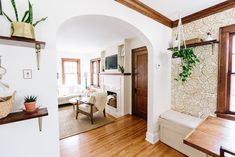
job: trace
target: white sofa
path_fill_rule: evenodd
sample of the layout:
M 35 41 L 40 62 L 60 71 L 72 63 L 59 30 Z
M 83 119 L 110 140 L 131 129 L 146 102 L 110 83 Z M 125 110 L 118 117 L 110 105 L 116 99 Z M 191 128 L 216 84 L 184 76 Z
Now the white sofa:
M 160 128 L 160 141 L 168 145 L 182 153 L 190 157 L 206 157 L 206 154 L 186 145 L 183 143 L 183 139 L 195 128 L 201 123 L 202 119 L 171 110 L 170 110 L 162 114 L 161 115 L 159 120 Z
M 83 89 L 79 86 L 59 86 L 58 89 L 58 105 L 60 105 L 64 104 L 69 103 L 69 100 L 73 98 L 78 97 L 78 96 L 83 94 L 84 93 L 84 89 Z

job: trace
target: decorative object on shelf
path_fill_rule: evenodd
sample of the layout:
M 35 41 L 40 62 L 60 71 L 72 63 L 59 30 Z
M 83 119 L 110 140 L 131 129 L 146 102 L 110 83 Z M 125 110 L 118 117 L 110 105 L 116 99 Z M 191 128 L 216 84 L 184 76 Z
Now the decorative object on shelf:
M 15 92 L 10 96 L 4 97 L 0 97 L 0 119 L 1 119 L 9 115 L 9 114 L 12 110 L 14 101 L 15 99 L 16 92 Z
M 210 41 L 213 40 L 212 35 L 209 31 L 207 34 L 207 36 L 206 41 Z
M 1 61 L 1 55 L 0 57 L 0 79 L 2 79 L 2 76 L 6 74 L 7 71 L 6 68 L 2 67 L 1 63 L 2 59 Z
M 197 65 L 196 64 L 200 62 L 198 58 L 194 53 L 194 50 L 191 48 L 187 48 L 186 45 L 184 34 L 184 32 L 182 24 L 181 16 L 180 16 L 177 29 L 177 33 L 178 47 L 171 49 L 172 53 L 172 58 L 181 58 L 181 64 L 180 66 L 182 69 L 178 76 L 179 77 L 174 79 L 177 81 L 186 82 L 189 77 L 191 76 L 193 68 Z M 181 49 L 181 37 L 182 35 L 183 44 L 183 48 Z
M 192 38 L 194 39 L 190 39 L 185 41 L 186 45 L 192 44 L 204 42 L 203 41 L 201 38 Z
M 23 69 L 23 78 L 26 79 L 32 79 L 32 70 L 30 69 Z
M 36 105 L 37 96 L 31 95 L 27 95 L 29 96 L 25 96 L 24 101 L 25 111 L 28 113 L 32 113 L 36 111 L 37 110 Z
M 124 67 L 120 65 L 118 65 L 118 68 L 121 73 L 124 73 Z
M 16 5 L 15 0 L 11 0 L 11 2 L 15 15 L 16 21 L 13 21 L 3 10 L 3 16 L 5 16 L 10 23 L 11 21 L 12 27 L 12 32 L 11 36 L 16 37 L 26 38 L 31 39 L 35 39 L 34 27 L 41 22 L 46 20 L 48 18 L 46 17 L 41 19 L 35 22 L 33 22 L 33 9 L 32 5 L 30 1 L 28 1 L 28 10 L 26 10 L 22 19 L 20 20 L 18 15 L 18 11 Z

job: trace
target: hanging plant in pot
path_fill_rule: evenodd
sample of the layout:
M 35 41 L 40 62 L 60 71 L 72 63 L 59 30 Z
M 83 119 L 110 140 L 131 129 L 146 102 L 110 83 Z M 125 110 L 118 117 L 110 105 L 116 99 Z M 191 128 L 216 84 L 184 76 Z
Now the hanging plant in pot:
M 33 9 L 32 5 L 30 1 L 28 1 L 28 10 L 26 10 L 22 19 L 20 20 L 18 15 L 18 11 L 16 5 L 15 0 L 11 0 L 11 3 L 14 10 L 15 16 L 15 21 L 10 18 L 3 10 L 2 12 L 3 16 L 5 16 L 10 23 L 11 21 L 12 27 L 12 32 L 11 36 L 14 37 L 19 37 L 31 39 L 35 39 L 34 27 L 41 22 L 46 20 L 48 18 L 46 17 L 41 19 L 35 22 L 33 22 Z
M 172 58 L 181 58 L 182 60 L 180 67 L 182 68 L 180 74 L 179 72 L 178 78 L 175 78 L 175 80 L 179 81 L 186 82 L 189 77 L 191 76 L 193 68 L 200 62 L 198 58 L 194 53 L 193 49 L 192 48 L 188 48 L 180 49 L 180 50 L 176 48 L 174 48 L 173 50 L 172 48 L 173 55 L 172 53 Z
M 174 47 L 176 48 L 171 49 L 172 53 L 172 58 L 177 58 L 181 59 L 181 63 L 180 67 L 182 68 L 177 78 L 175 78 L 175 80 L 183 82 L 183 83 L 187 81 L 187 80 L 191 75 L 194 67 L 200 62 L 197 56 L 196 54 L 195 56 L 194 49 L 192 48 L 187 48 L 186 46 L 184 34 L 184 30 L 183 29 L 181 16 L 180 16 L 177 29 L 176 39 L 178 46 L 176 45 L 177 44 L 173 45 L 178 47 Z M 181 39 L 183 39 L 183 47 L 185 48 L 181 48 Z

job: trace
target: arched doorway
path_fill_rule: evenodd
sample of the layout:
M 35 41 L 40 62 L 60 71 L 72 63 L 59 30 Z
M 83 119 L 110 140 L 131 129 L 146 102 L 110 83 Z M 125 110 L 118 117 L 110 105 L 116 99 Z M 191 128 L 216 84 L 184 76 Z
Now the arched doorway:
M 148 53 L 152 54 L 153 53 L 152 46 L 148 39 L 147 38 L 142 32 L 132 25 L 127 22 L 124 21 L 115 17 L 108 16 L 102 15 L 82 15 L 84 16 L 80 16 L 74 17 L 65 21 L 65 22 L 61 24 L 57 32 L 57 39 L 59 38 L 59 41 L 57 40 L 57 51 L 61 51 L 59 49 L 62 47 L 64 48 L 66 45 L 61 47 L 61 44 L 66 42 L 64 40 L 68 40 L 69 36 L 65 37 L 66 36 L 64 32 L 71 30 L 76 30 L 76 25 L 78 28 L 79 24 L 83 24 L 84 21 L 89 22 L 87 23 L 91 25 L 86 25 L 87 27 L 91 27 L 91 29 L 96 29 L 100 28 L 100 24 L 98 27 L 95 22 L 100 23 L 99 19 L 108 25 L 108 23 L 115 23 L 115 25 L 117 25 L 119 29 L 118 30 L 112 30 L 115 34 L 115 31 L 119 32 L 121 35 L 120 27 L 125 30 L 130 32 L 136 36 L 143 44 L 139 46 L 139 47 L 146 46 L 148 50 Z M 148 110 L 151 110 L 152 103 L 152 99 L 153 99 L 151 94 L 148 94 L 149 96 L 148 101 Z M 130 110 L 126 113 L 130 114 L 132 113 L 131 100 L 131 93 L 129 93 L 130 95 L 130 100 L 128 106 L 128 110 Z M 149 77 L 149 82 L 148 86 L 150 86 L 150 84 L 154 84 L 152 82 L 152 77 Z M 130 73 L 131 71 L 131 54 L 129 54 L 130 61 L 129 66 L 130 64 Z M 148 64 L 148 66 L 149 72 L 153 68 L 149 66 L 151 64 Z M 79 34 L 74 33 L 78 36 L 85 36 L 78 33 Z M 149 55 L 149 60 L 152 60 L 151 55 Z M 139 45 L 135 43 L 138 46 L 132 48 L 138 48 Z M 61 40 L 61 36 L 62 38 L 64 35 L 64 39 Z M 110 31 L 109 28 L 107 28 L 107 31 Z M 105 36 L 99 35 L 103 38 Z M 152 90 L 148 90 L 148 93 L 151 91 Z M 67 42 L 67 44 L 70 43 L 72 42 Z

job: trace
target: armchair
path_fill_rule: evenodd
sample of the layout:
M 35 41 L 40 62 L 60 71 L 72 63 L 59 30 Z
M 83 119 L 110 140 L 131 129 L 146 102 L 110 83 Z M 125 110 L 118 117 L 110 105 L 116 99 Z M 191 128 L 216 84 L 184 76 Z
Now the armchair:
M 78 114 L 80 113 L 89 116 L 91 120 L 91 124 L 94 124 L 94 113 L 99 112 L 97 111 L 103 112 L 105 118 L 106 114 L 105 111 L 105 107 L 107 103 L 107 93 L 99 92 L 95 92 L 97 93 L 93 93 L 90 97 L 89 100 L 84 102 L 85 101 L 78 100 L 77 103 L 78 103 L 77 106 L 76 119 L 78 118 Z

